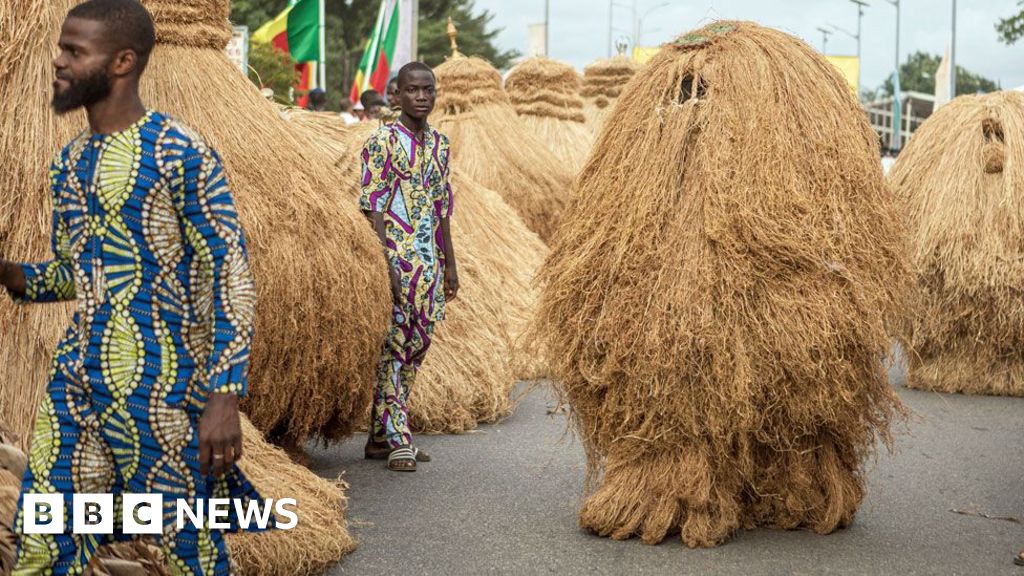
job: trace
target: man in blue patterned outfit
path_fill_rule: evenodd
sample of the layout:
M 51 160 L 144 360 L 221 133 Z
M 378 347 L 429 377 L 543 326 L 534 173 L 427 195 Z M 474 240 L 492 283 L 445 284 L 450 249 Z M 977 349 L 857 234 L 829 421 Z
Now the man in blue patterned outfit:
M 79 301 L 72 325 L 56 350 L 51 380 L 37 417 L 22 493 L 63 494 L 68 518 L 64 534 L 25 534 L 23 513 L 18 515 L 19 546 L 15 574 L 79 574 L 100 544 L 127 536 L 71 534 L 71 496 L 76 493 L 160 493 L 164 499 L 163 534 L 158 538 L 173 574 L 229 574 L 230 564 L 222 531 L 187 524 L 179 531 L 175 522 L 176 499 L 184 499 L 196 510 L 198 501 L 215 497 L 258 501 L 259 497 L 234 464 L 242 450 L 238 397 L 245 393 L 256 296 L 243 236 L 220 160 L 195 132 L 170 117 L 146 110 L 138 94 L 139 80 L 156 40 L 151 15 L 135 0 L 91 0 L 74 7 L 63 24 L 56 61 L 53 106 L 58 114 L 85 107 L 90 126 L 58 154 L 50 170 L 53 204 L 52 261 L 36 264 L 0 263 L 0 282 L 18 302 Z

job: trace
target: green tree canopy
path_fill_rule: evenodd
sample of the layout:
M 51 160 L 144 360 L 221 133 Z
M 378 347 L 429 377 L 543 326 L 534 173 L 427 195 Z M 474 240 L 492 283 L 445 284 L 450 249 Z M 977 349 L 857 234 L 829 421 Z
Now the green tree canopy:
M 500 29 L 492 28 L 493 14 L 486 10 L 476 10 L 473 0 L 420 0 L 419 45 L 419 58 L 431 66 L 440 64 L 448 53 L 448 40 L 446 34 L 447 17 L 451 16 L 459 30 L 458 41 L 462 52 L 490 60 L 497 68 L 507 68 L 519 54 L 515 51 L 502 51 L 494 44 Z M 346 96 L 353 80 L 366 43 L 374 25 L 380 3 L 374 0 L 333 0 L 327 3 L 326 40 L 327 47 L 326 70 L 331 106 L 336 107 L 342 97 Z M 288 7 L 288 0 L 231 0 L 231 19 L 236 24 L 249 26 L 251 33 Z M 264 77 L 264 71 L 257 68 L 259 75 Z
M 940 56 L 918 51 L 907 58 L 900 68 L 900 82 L 902 91 L 915 91 L 930 94 L 935 93 L 935 77 L 942 60 Z M 977 92 L 992 92 L 999 89 L 998 85 L 991 80 L 969 71 L 958 65 L 957 70 L 957 94 L 973 94 Z M 893 92 L 893 83 L 891 78 L 887 78 L 879 89 L 880 96 L 891 96 Z
M 1021 6 L 1021 10 L 1015 15 L 999 20 L 996 26 L 997 31 L 1001 40 L 1008 44 L 1013 44 L 1024 37 L 1024 0 L 1019 0 L 1017 5 Z

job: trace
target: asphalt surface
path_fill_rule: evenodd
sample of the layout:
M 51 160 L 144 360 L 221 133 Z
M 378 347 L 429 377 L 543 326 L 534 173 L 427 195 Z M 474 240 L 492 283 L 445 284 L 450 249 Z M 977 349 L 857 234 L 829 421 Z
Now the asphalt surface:
M 902 389 L 903 373 L 894 368 L 893 381 L 914 416 L 893 455 L 883 452 L 869 464 L 868 494 L 853 526 L 827 537 L 801 531 L 758 530 L 740 533 L 726 545 L 710 550 L 688 550 L 677 537 L 652 547 L 635 540 L 622 542 L 596 537 L 578 528 L 575 514 L 582 497 L 584 458 L 580 444 L 567 434 L 565 415 L 548 413 L 555 403 L 545 386 L 528 395 L 513 416 L 501 423 L 467 435 L 421 437 L 416 441 L 435 457 L 412 474 L 388 472 L 381 462 L 362 460 L 363 438 L 355 438 L 336 448 L 312 450 L 312 469 L 329 478 L 342 473 L 351 485 L 349 520 L 360 547 L 331 571 L 330 575 L 470 575 L 491 574 L 628 575 L 637 574 L 795 575 L 1023 575 L 1024 568 L 1012 565 L 1012 556 L 1024 543 L 1022 488 L 1024 464 L 1024 399 L 944 395 Z

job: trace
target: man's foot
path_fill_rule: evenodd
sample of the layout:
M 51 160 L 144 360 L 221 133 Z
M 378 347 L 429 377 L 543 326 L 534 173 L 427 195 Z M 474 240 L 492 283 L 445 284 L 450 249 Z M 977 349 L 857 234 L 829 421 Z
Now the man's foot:
M 1015 565 L 1022 566 L 1024 566 L 1024 550 L 1022 550 L 1015 556 L 1013 561 Z
M 412 448 L 406 447 L 393 449 L 388 457 L 388 469 L 393 471 L 412 472 L 416 471 L 417 465 L 416 456 Z

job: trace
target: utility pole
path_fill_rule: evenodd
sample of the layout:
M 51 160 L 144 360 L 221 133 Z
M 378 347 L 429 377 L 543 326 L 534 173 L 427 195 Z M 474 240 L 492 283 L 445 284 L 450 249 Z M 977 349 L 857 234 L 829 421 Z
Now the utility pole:
M 545 17 L 544 21 L 545 29 L 545 49 L 544 53 L 545 57 L 550 57 L 550 51 L 549 43 L 550 35 L 550 0 L 545 0 Z
M 827 56 L 827 44 L 829 36 L 834 32 L 829 30 L 822 27 L 819 27 L 816 29 L 822 33 L 822 53 Z
M 858 71 L 858 90 L 861 90 L 862 81 L 861 83 L 863 66 L 862 63 L 862 21 L 865 7 L 869 6 L 866 1 L 860 0 L 849 0 L 858 6 L 858 22 L 856 39 L 857 43 Z

